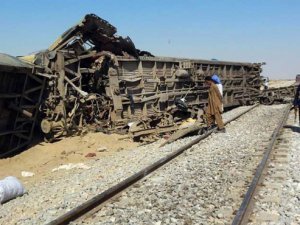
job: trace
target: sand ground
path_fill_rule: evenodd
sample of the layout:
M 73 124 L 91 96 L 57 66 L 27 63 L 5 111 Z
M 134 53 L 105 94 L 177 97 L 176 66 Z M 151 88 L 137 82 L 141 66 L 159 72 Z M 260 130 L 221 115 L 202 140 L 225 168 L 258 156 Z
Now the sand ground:
M 70 163 L 84 163 L 89 160 L 97 160 L 97 158 L 108 156 L 122 150 L 134 148 L 139 145 L 125 136 L 114 134 L 109 135 L 101 133 L 89 133 L 83 136 L 67 137 L 60 141 L 53 143 L 42 142 L 28 149 L 20 154 L 10 158 L 0 160 L 0 180 L 7 176 L 14 176 L 20 179 L 27 187 L 52 175 L 53 174 L 52 169 L 57 168 L 58 166 Z M 35 175 L 31 177 L 22 177 L 21 172 L 23 171 L 33 172 Z M 93 157 L 87 157 L 85 156 L 90 153 L 94 153 L 97 155 Z

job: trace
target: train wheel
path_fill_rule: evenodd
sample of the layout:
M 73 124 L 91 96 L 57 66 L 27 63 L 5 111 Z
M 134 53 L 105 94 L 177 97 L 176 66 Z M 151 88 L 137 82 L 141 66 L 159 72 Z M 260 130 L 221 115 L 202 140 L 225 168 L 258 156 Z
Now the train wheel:
M 266 97 L 262 98 L 260 102 L 265 105 L 272 105 L 274 103 L 274 99 L 271 97 Z
M 259 101 L 263 104 L 268 105 L 272 105 L 273 104 L 275 100 L 271 97 L 265 97 L 263 98 Z

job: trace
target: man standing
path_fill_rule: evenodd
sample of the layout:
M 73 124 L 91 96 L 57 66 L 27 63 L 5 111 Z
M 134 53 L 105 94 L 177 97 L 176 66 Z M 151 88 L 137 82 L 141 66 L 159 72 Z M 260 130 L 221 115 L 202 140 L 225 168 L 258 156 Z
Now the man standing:
M 206 110 L 207 124 L 207 125 L 210 129 L 212 125 L 216 122 L 218 127 L 218 132 L 220 132 L 225 133 L 226 131 L 224 127 L 224 124 L 221 116 L 222 108 L 222 97 L 218 88 L 210 76 L 206 76 L 208 77 L 205 77 L 205 83 L 209 86 L 208 97 L 208 106 Z
M 295 95 L 293 103 L 295 114 L 295 123 L 296 121 L 297 115 L 298 113 L 299 123 L 300 125 L 300 74 L 296 76 L 295 91 Z
M 215 83 L 219 90 L 222 97 L 223 99 L 223 86 L 220 79 L 217 74 L 214 74 L 211 78 L 214 83 Z M 223 112 L 223 103 L 221 107 L 221 112 Z

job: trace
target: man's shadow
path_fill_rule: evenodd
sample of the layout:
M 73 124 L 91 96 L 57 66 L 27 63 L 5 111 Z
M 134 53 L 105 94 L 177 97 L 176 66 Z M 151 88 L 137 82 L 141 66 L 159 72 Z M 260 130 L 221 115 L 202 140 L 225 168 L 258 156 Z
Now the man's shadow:
M 300 127 L 298 126 L 289 125 L 285 125 L 284 128 L 286 128 L 290 129 L 294 132 L 300 133 Z

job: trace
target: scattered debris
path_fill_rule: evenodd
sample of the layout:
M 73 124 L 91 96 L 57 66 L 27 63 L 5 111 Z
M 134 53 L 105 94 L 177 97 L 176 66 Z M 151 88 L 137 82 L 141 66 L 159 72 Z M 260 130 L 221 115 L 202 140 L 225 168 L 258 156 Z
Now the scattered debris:
M 196 123 L 190 124 L 190 125 L 180 129 L 175 132 L 170 136 L 169 137 L 166 141 L 161 144 L 160 147 L 163 147 L 165 145 L 173 142 L 188 135 L 190 135 L 194 133 L 198 133 L 203 129 L 204 129 L 202 124 L 198 123 L 194 122 Z
M 182 122 L 182 123 L 179 127 L 179 129 L 181 129 L 189 127 L 195 124 L 197 120 L 192 118 L 188 118 L 188 119 Z
M 96 153 L 89 153 L 84 156 L 90 158 L 91 157 L 95 157 L 96 155 Z
M 79 163 L 73 164 L 75 163 L 70 163 L 68 164 L 62 165 L 56 168 L 52 169 L 52 173 L 53 172 L 60 170 L 64 170 L 77 169 L 89 169 L 91 168 L 83 163 Z
M 35 175 L 35 173 L 26 171 L 22 171 L 21 173 L 22 177 L 31 177 Z
M 66 155 L 66 151 L 64 149 L 61 153 L 61 155 Z
M 162 136 L 164 137 L 163 138 L 166 140 L 168 140 L 170 138 L 170 134 L 166 134 Z
M 107 147 L 99 147 L 98 149 L 97 147 L 97 152 L 103 152 L 107 151 Z
M 95 145 L 96 141 L 95 143 L 95 140 L 91 140 L 93 141 L 89 143 L 87 147 L 90 148 L 94 145 Z

